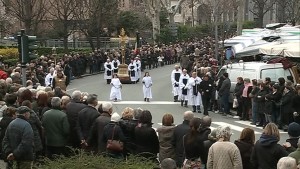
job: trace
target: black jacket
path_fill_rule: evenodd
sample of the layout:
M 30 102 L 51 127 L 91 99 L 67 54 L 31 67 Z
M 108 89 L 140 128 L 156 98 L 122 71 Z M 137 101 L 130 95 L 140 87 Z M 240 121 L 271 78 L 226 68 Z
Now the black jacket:
M 76 126 L 78 119 L 78 113 L 83 109 L 87 107 L 88 106 L 80 102 L 76 102 L 72 100 L 71 102 L 67 104 L 66 108 L 66 112 L 70 127 L 70 129 L 69 144 L 75 148 L 80 148 L 80 140 L 77 133 Z
M 131 120 L 121 119 L 121 122 L 120 120 L 119 124 L 126 139 L 125 148 L 126 153 L 134 153 L 135 147 L 134 141 L 135 137 L 135 128 L 138 124 L 138 121 L 136 120 Z
M 184 136 L 184 150 L 185 158 L 191 160 L 195 160 L 199 158 L 201 158 L 201 161 L 203 161 L 204 155 L 204 148 L 203 143 L 204 141 L 200 133 L 198 131 L 193 137 L 191 132 L 190 132 Z
M 99 112 L 93 107 L 89 106 L 87 106 L 87 107 L 81 110 L 78 114 L 78 118 L 76 126 L 77 132 L 78 135 L 80 140 L 87 140 L 88 136 L 89 136 L 92 126 L 98 116 L 100 116 Z
M 276 137 L 262 134 L 262 135 L 255 145 L 251 156 L 251 161 L 253 165 L 254 169 L 276 169 L 277 164 L 280 158 L 285 157 L 289 154 L 285 151 L 285 150 L 281 145 L 277 144 L 278 140 Z
M 265 107 L 266 103 L 265 97 L 268 93 L 268 91 L 266 90 L 260 90 L 257 94 L 256 98 L 257 104 L 257 113 L 259 114 L 263 114 L 268 112 L 264 111 L 266 110 L 266 105 Z M 272 109 L 272 107 L 270 107 L 269 111 L 273 110 Z
M 251 156 L 251 154 L 253 150 L 254 145 L 250 143 L 242 141 L 243 140 L 237 140 L 233 143 L 235 144 L 236 144 L 236 145 L 240 151 L 241 157 L 242 159 L 243 169 L 253 169 L 252 163 L 250 162 Z
M 7 116 L 9 115 L 4 114 L 4 115 L 0 122 L 0 142 L 1 144 L 3 140 L 5 135 L 6 130 L 11 121 L 15 120 L 12 118 L 14 117 Z M 2 147 L 0 144 L 0 154 L 1 154 L 0 158 L 4 160 L 6 160 L 6 156 L 2 151 Z
M 219 90 L 219 95 L 221 96 L 225 95 L 229 95 L 230 94 L 231 82 L 229 78 L 226 78 L 222 83 L 222 84 Z
M 183 136 L 188 133 L 190 129 L 189 125 L 189 121 L 185 120 L 183 123 L 175 127 L 174 131 L 174 135 L 172 141 L 172 143 L 175 148 L 176 158 L 175 160 L 177 164 L 177 166 L 181 167 L 183 163 L 184 159 L 184 153 L 183 140 Z
M 104 127 L 103 131 L 102 144 L 106 146 L 107 145 L 107 141 L 110 140 L 115 140 L 120 141 L 124 143 L 126 142 L 126 139 L 119 125 L 117 124 L 119 123 L 114 122 L 110 122 Z M 109 151 L 109 153 L 118 154 L 121 152 L 115 152 Z
M 234 94 L 237 98 L 237 99 L 241 98 L 243 92 L 244 86 L 244 84 L 242 83 L 236 83 L 235 89 L 234 90 Z
M 217 141 L 209 140 L 205 140 L 203 143 L 203 155 L 202 164 L 207 164 L 208 155 L 209 151 L 209 148 Z
M 203 95 L 207 97 L 211 97 L 212 96 L 213 88 L 213 81 L 210 80 L 206 81 L 204 80 L 200 82 L 200 89 L 202 94 L 203 92 Z
M 149 125 L 145 124 L 140 124 L 142 125 L 138 125 L 135 129 L 135 138 L 136 150 L 136 154 L 139 154 L 147 158 L 153 159 L 153 157 L 157 157 L 157 153 L 159 153 L 159 142 L 158 137 L 155 130 Z

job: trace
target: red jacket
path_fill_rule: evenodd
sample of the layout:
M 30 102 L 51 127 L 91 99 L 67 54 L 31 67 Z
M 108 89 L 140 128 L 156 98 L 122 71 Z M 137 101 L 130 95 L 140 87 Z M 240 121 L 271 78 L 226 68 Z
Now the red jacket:
M 0 70 L 0 79 L 2 79 L 6 80 L 8 76 L 6 72 L 2 70 Z

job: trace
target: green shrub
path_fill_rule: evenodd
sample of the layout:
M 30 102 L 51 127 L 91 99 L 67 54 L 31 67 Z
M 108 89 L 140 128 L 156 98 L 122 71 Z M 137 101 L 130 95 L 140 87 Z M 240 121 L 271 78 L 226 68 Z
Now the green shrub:
M 38 167 L 38 168 L 43 169 L 97 169 L 152 169 L 157 167 L 157 164 L 154 163 L 144 158 L 134 156 L 130 156 L 125 162 L 125 160 L 121 160 L 109 158 L 106 157 L 93 155 L 82 152 L 80 152 L 80 153 L 74 156 L 67 158 L 64 157 L 56 159 L 52 161 L 46 159 L 44 165 Z
M 54 52 L 52 52 L 52 48 L 41 47 L 37 49 L 37 53 L 40 55 L 50 55 Z M 92 49 L 86 48 L 81 48 L 83 49 L 79 48 L 81 49 L 68 49 L 68 52 L 66 53 L 86 53 L 84 54 L 92 52 Z M 59 54 L 65 54 L 65 52 L 63 48 L 56 48 L 56 53 Z

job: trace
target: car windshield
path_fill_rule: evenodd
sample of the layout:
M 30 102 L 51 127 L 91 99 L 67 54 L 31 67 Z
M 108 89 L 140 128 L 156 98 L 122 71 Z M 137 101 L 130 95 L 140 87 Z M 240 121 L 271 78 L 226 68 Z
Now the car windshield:
M 275 68 L 271 69 L 262 69 L 261 72 L 261 79 L 265 79 L 266 77 L 270 77 L 272 81 L 277 81 L 278 78 L 283 77 L 286 81 L 287 79 L 287 77 L 292 75 L 291 74 L 289 70 L 289 69 L 278 68 Z

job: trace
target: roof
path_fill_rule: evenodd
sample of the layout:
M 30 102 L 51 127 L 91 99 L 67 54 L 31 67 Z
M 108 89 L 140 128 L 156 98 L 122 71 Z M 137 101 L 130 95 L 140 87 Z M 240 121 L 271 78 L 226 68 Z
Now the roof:
M 280 63 L 270 64 L 268 64 L 264 62 L 242 62 L 240 63 L 234 63 L 223 66 L 222 68 L 226 68 L 227 66 L 227 68 L 236 69 L 252 69 L 269 68 L 277 68 L 282 67 L 284 66 Z

